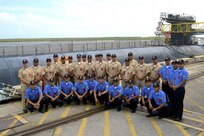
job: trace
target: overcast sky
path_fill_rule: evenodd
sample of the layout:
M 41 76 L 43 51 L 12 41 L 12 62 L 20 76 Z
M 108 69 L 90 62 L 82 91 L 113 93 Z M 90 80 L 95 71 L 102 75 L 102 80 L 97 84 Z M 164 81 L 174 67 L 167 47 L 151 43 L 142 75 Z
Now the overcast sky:
M 188 14 L 195 15 L 198 21 L 204 22 L 204 17 L 203 13 L 204 9 L 203 0 L 190 1 L 184 0 L 0 0 L 0 38 L 33 38 L 56 37 L 98 37 L 121 36 L 154 36 L 161 11 L 162 12 L 184 13 Z

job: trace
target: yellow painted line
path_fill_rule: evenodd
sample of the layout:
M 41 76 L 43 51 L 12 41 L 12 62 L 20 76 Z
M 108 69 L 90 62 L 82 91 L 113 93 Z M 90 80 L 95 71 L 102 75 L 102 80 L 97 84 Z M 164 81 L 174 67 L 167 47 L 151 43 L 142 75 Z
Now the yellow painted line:
M 131 136 L 137 136 L 134 126 L 132 122 L 132 120 L 129 112 L 126 111 L 125 113 L 128 124 L 130 130 Z
M 11 129 L 8 129 L 0 133 L 0 136 L 6 136 Z M 13 121 L 8 127 L 9 128 L 13 128 L 11 127 L 15 126 L 15 124 L 19 121 L 17 119 Z
M 188 134 L 188 133 L 181 125 L 177 124 L 175 124 L 176 126 L 180 131 L 183 135 L 184 136 L 190 136 L 190 134 Z
M 104 113 L 104 136 L 110 136 L 109 122 L 109 113 L 110 112 L 106 111 Z
M 202 113 L 197 112 L 185 109 L 184 108 L 184 112 L 191 113 L 199 115 L 204 116 L 204 114 Z
M 87 118 L 83 118 L 85 119 L 82 119 L 82 124 L 81 122 L 80 128 L 78 134 L 78 136 L 84 136 L 84 130 L 86 126 L 87 120 Z
M 87 123 L 87 118 L 83 118 L 78 132 L 78 136 L 83 136 L 84 135 L 84 131 Z M 85 107 L 85 111 L 91 110 L 90 109 L 90 105 L 86 105 Z
M 203 107 L 194 101 L 192 100 L 188 97 L 186 97 L 190 102 L 199 108 L 204 111 L 204 107 Z
M 16 114 L 12 115 L 18 120 L 22 122 L 24 124 L 28 123 L 28 121 L 21 116 Z
M 158 135 L 159 136 L 164 136 L 159 126 L 155 120 L 155 119 L 151 117 L 149 118 L 151 123 L 152 123 L 153 126 L 156 131 L 156 132 Z
M 53 135 L 54 136 L 60 136 L 62 131 L 62 128 L 61 127 L 57 127 Z
M 200 132 L 197 136 L 204 136 L 204 132 Z
M 187 119 L 197 122 L 202 123 L 204 123 L 204 121 L 199 119 L 188 117 L 185 116 L 184 118 Z
M 49 114 L 52 110 L 51 108 L 50 110 L 47 111 L 49 112 L 44 113 L 43 116 L 42 116 L 37 124 L 37 126 L 42 125 L 48 116 Z

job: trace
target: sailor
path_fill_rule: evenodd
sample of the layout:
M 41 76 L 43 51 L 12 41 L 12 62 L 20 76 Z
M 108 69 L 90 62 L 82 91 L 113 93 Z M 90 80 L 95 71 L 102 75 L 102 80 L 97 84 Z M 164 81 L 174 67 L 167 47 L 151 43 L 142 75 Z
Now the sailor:
M 99 77 L 99 76 L 103 76 L 105 80 L 106 78 L 106 68 L 107 64 L 104 60 L 103 62 L 103 54 L 99 54 L 98 57 L 99 55 L 99 60 L 95 63 L 94 68 L 94 70 L 96 77 L 97 80 Z
M 159 83 L 155 82 L 157 83 L 153 83 L 154 90 L 149 97 L 148 101 L 150 110 L 150 114 L 145 117 L 158 116 L 159 116 L 159 118 L 167 117 L 168 113 L 168 105 L 166 99 L 166 95 L 161 89 L 160 91 L 160 87 Z
M 167 98 L 167 102 L 169 102 L 169 94 L 170 88 L 168 84 L 168 80 L 167 82 L 168 78 L 168 77 L 170 73 L 170 72 L 173 68 L 171 64 L 170 63 L 170 59 L 171 58 L 167 57 L 165 59 L 165 65 L 161 67 L 160 71 L 159 71 L 162 82 L 162 89 L 165 93 Z
M 82 62 L 85 63 L 87 62 L 87 58 L 86 54 L 83 54 L 82 57 Z
M 139 63 L 136 65 L 135 70 L 136 84 L 137 88 L 138 87 L 141 91 L 142 89 L 145 84 L 145 79 L 149 73 L 150 72 L 149 68 L 144 62 L 144 58 L 143 56 L 139 56 Z
M 134 67 L 130 66 L 130 61 L 127 57 L 127 59 L 125 59 L 125 65 L 122 66 L 121 73 L 120 73 L 122 80 L 122 87 L 125 88 L 126 87 L 129 80 L 132 80 L 133 82 L 133 77 L 135 73 Z
M 95 105 L 94 90 L 95 87 L 96 89 L 96 85 L 99 83 L 95 80 L 94 81 L 94 77 L 90 74 L 87 75 L 88 79 L 84 81 L 88 84 L 88 89 L 89 87 L 88 92 L 88 98 L 93 105 Z
M 59 57 L 58 54 L 54 54 L 53 57 L 53 63 L 51 64 L 54 68 L 55 72 L 54 81 L 55 79 L 55 85 L 59 85 L 59 76 L 57 70 L 58 72 L 58 67 L 60 63 L 59 61 Z
M 133 81 L 131 80 L 128 81 L 128 86 L 124 89 L 123 94 L 125 102 L 124 106 L 125 105 L 130 108 L 132 113 L 135 113 L 137 106 L 137 105 L 139 101 L 140 90 L 139 89 L 137 86 L 133 85 Z
M 75 83 L 74 87 L 75 99 L 77 103 L 78 106 L 80 103 L 81 102 L 83 102 L 84 106 L 85 105 L 87 104 L 88 94 L 88 88 L 89 90 L 88 85 L 83 79 L 84 79 L 83 76 L 79 76 L 78 79 L 79 80 Z
M 152 92 L 153 94 L 154 90 L 151 80 L 149 79 L 151 78 L 146 78 L 145 81 L 145 85 L 142 90 L 141 97 L 141 104 L 146 106 L 148 112 L 151 113 L 151 109 L 150 111 L 148 100 Z
M 150 71 L 149 78 L 150 78 L 152 83 L 156 82 L 160 82 L 160 76 L 159 71 L 161 67 L 162 66 L 158 63 L 157 58 L 157 56 L 153 56 L 152 59 L 152 63 L 149 67 Z
M 94 62 L 92 60 L 92 56 L 90 55 L 88 55 L 87 59 L 88 57 L 88 61 L 86 63 L 87 70 L 86 75 L 86 79 L 88 79 L 87 75 L 92 75 L 94 79 L 95 75 L 94 74 Z
M 39 65 L 39 59 L 37 58 L 36 57 L 33 61 L 33 66 L 31 66 L 31 68 L 34 74 L 34 81 L 38 87 L 39 86 L 42 90 L 42 82 L 43 74 L 42 76 L 43 72 L 43 67 Z
M 74 76 L 74 67 L 75 63 L 73 61 L 73 57 L 71 56 L 68 57 L 68 63 L 69 61 L 68 65 L 69 69 L 68 68 L 69 77 L 70 81 L 74 84 L 75 83 Z
M 87 70 L 85 63 L 84 64 L 81 60 L 81 54 L 77 54 L 77 61 L 74 66 L 74 69 L 75 81 L 77 80 L 79 76 L 80 76 L 84 77 Z
M 113 81 L 113 85 L 108 88 L 109 98 L 108 106 L 115 107 L 117 107 L 117 111 L 121 111 L 122 100 L 123 90 L 122 86 L 120 85 L 119 84 L 119 80 L 116 78 L 114 78 Z
M 45 100 L 44 102 L 42 91 L 40 87 L 35 85 L 37 84 L 33 81 L 30 81 L 30 86 L 26 91 L 25 96 L 26 102 L 27 100 L 26 108 L 31 112 L 33 112 L 35 108 L 36 109 L 40 112 L 43 113 L 44 113 L 43 109 L 45 104 L 47 107 L 47 103 L 45 103 Z
M 187 70 L 184 67 L 184 60 L 180 59 L 182 60 L 178 60 L 178 70 L 174 75 L 173 85 L 173 89 L 175 92 L 176 101 L 175 102 L 176 116 L 175 120 L 180 121 L 182 120 L 183 112 L 183 102 L 185 95 L 185 89 L 186 83 L 188 79 L 189 74 Z
M 64 81 L 61 82 L 59 87 L 60 93 L 60 98 L 62 102 L 65 101 L 68 103 L 66 104 L 70 104 L 73 100 L 73 91 L 74 87 L 72 82 L 69 81 L 69 76 L 70 75 L 66 74 L 64 76 Z
M 64 55 L 61 56 L 61 61 L 58 65 L 58 67 L 56 71 L 57 71 L 59 78 L 59 83 L 61 83 L 64 79 L 64 75 L 69 73 L 69 66 L 70 65 L 66 64 L 66 59 Z
M 106 62 L 109 63 L 112 61 L 111 55 L 112 54 L 108 53 L 106 55 Z
M 135 67 L 136 67 L 137 63 L 138 64 L 137 60 L 134 59 L 134 56 L 132 52 L 129 52 L 128 54 L 128 58 L 130 61 L 130 66 Z
M 48 103 L 50 103 L 53 108 L 57 108 L 56 107 L 58 104 L 60 108 L 61 107 L 63 103 L 62 102 L 60 98 L 59 99 L 60 93 L 60 92 L 57 86 L 56 86 L 53 78 L 52 78 L 50 79 L 49 80 L 49 84 L 46 85 L 44 90 L 43 93 L 45 97 L 45 101 Z M 46 111 L 48 111 L 48 107 L 46 105 L 45 110 Z
M 95 86 L 94 91 L 95 102 L 99 102 L 101 105 L 105 103 L 105 105 L 107 105 L 108 99 L 108 91 L 109 85 L 107 81 L 106 82 L 103 76 L 99 76 L 98 79 L 98 84 Z
M 121 63 L 117 61 L 117 57 L 116 54 L 112 54 L 111 59 L 112 57 L 112 61 L 109 63 L 107 63 L 106 71 L 108 75 L 108 79 L 109 85 L 112 85 L 112 81 L 114 77 L 115 78 L 119 79 L 119 75 L 121 71 Z
M 22 107 L 24 108 L 23 111 L 26 112 L 27 112 L 26 108 L 25 107 L 26 102 L 25 99 L 25 92 L 26 90 L 29 86 L 30 81 L 34 80 L 34 74 L 31 68 L 30 67 L 29 69 L 28 60 L 24 59 L 22 62 L 22 66 L 23 64 L 22 68 L 18 71 L 18 76 L 20 79 L 21 83 L 21 87 L 22 101 Z
M 44 81 L 44 85 L 47 85 L 48 84 L 50 79 L 55 77 L 55 69 L 53 65 L 51 65 L 51 58 L 47 58 L 46 61 L 46 65 L 47 66 L 43 67 L 43 73 Z

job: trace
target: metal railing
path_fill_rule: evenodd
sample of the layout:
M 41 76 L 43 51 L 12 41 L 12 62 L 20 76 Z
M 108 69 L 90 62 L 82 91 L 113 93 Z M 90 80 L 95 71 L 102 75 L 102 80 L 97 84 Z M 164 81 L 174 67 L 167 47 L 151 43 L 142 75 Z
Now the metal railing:
M 36 45 L 26 45 L 27 44 L 21 45 L 16 45 L 4 46 L 0 46 L 0 57 L 16 56 L 31 55 L 35 55 L 50 54 L 54 53 L 73 52 L 77 52 L 81 51 L 83 52 L 87 51 L 102 50 L 118 49 L 127 48 L 141 48 L 149 46 L 155 46 L 164 45 L 163 41 L 140 40 L 139 40 L 133 40 L 129 41 L 94 41 L 74 42 L 58 42 L 44 43 Z

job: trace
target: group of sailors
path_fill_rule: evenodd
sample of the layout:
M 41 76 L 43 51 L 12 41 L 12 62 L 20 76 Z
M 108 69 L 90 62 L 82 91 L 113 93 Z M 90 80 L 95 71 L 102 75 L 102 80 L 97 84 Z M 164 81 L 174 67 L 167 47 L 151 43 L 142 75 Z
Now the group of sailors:
M 140 103 L 142 106 L 146 106 L 149 113 L 146 117 L 157 116 L 161 118 L 170 116 L 178 121 L 182 121 L 183 107 L 183 102 L 185 94 L 185 87 L 188 76 L 188 72 L 184 67 L 184 60 L 175 60 L 171 61 L 167 56 L 164 60 L 166 65 L 161 66 L 157 60 L 157 56 L 152 56 L 152 64 L 148 65 L 144 62 L 144 56 L 139 56 L 138 61 L 135 59 L 133 53 L 129 52 L 127 57 L 122 65 L 117 59 L 116 54 L 107 54 L 105 59 L 103 58 L 103 54 L 96 54 L 94 60 L 91 55 L 86 56 L 86 55 L 77 54 L 77 61 L 73 63 L 73 56 L 67 56 L 62 55 L 60 59 L 57 53 L 53 55 L 53 59 L 49 58 L 46 59 L 46 66 L 39 66 L 39 58 L 34 58 L 32 67 L 28 65 L 28 60 L 24 59 L 22 62 L 23 66 L 19 71 L 18 76 L 21 81 L 22 105 L 24 108 L 24 112 L 27 112 L 27 108 L 31 113 L 35 108 L 40 112 L 47 112 L 49 103 L 54 108 L 57 106 L 61 107 L 65 103 L 70 104 L 74 102 L 78 105 L 82 103 L 86 105 L 88 101 L 94 105 L 98 103 L 113 107 L 117 107 L 117 111 L 121 111 L 121 107 L 126 107 L 130 108 L 132 113 L 136 112 L 137 105 Z

